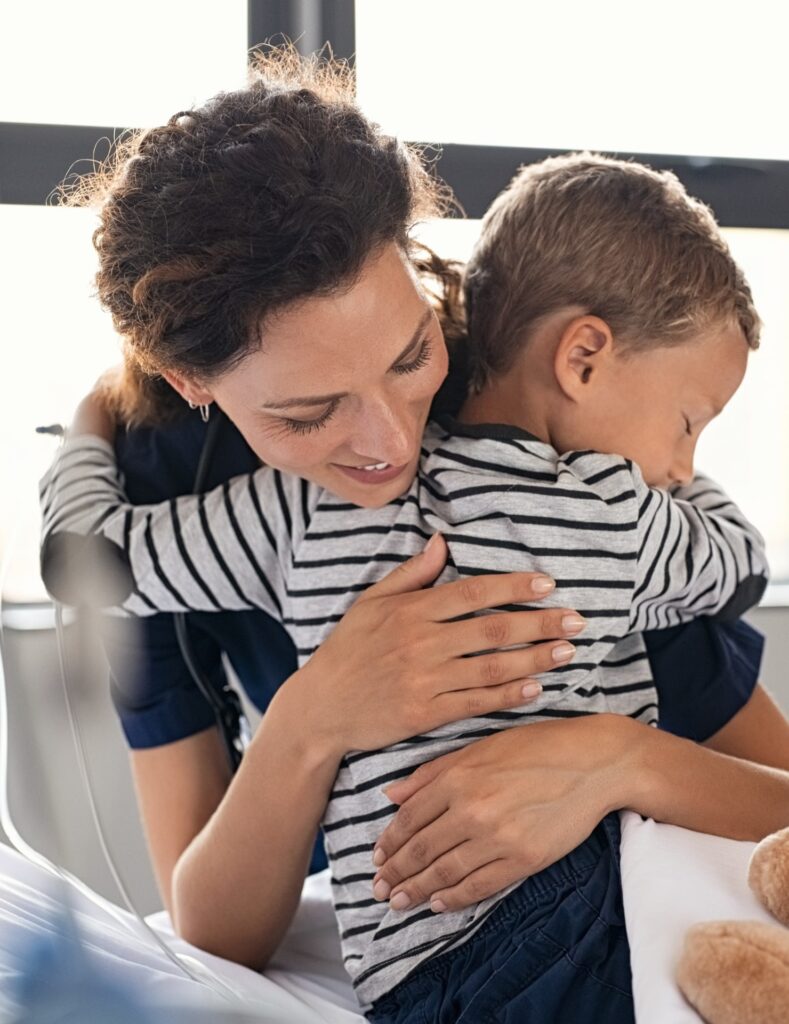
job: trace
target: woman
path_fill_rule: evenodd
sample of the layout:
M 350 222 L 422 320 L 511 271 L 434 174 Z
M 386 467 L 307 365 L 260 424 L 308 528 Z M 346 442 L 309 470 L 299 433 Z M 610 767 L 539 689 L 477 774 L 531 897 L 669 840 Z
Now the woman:
M 110 185 L 96 242 L 102 258 L 99 288 L 129 346 L 131 365 L 160 374 L 193 405 L 219 403 L 263 461 L 321 484 L 354 504 L 376 506 L 399 494 L 417 459 L 421 432 L 445 369 L 439 359 L 428 365 L 423 353 L 441 345 L 437 322 L 427 315 L 414 324 L 399 314 L 415 284 L 405 261 L 380 288 L 368 284 L 368 258 L 387 241 L 407 250 L 406 229 L 429 190 L 419 165 L 392 141 L 379 136 L 330 89 L 334 83 L 325 72 L 310 82 L 319 95 L 290 87 L 306 81 L 291 69 L 283 86 L 264 81 L 143 136 Z M 180 931 L 217 953 L 259 966 L 269 957 L 293 913 L 317 823 L 343 752 L 384 745 L 467 712 L 469 698 L 503 707 L 497 687 L 464 692 L 446 689 L 469 645 L 446 620 L 480 607 L 533 599 L 535 579 L 477 580 L 476 595 L 459 583 L 427 594 L 413 593 L 433 580 L 444 563 L 440 544 L 363 594 L 311 661 L 280 688 L 237 776 L 224 794 L 227 777 L 196 762 L 206 751 L 219 764 L 214 737 L 134 766 L 159 877 Z M 582 720 L 534 725 L 527 744 L 515 729 L 430 765 L 393 794 L 408 803 L 380 842 L 386 862 L 378 882 L 389 888 L 405 879 L 408 894 L 438 895 L 447 907 L 483 897 L 574 848 L 612 807 L 627 806 L 679 824 L 750 838 L 770 831 L 787 800 L 787 778 L 653 733 L 636 735 L 637 723 Z M 765 725 L 762 759 L 778 762 L 785 722 L 759 693 L 719 741 L 756 756 L 751 725 Z M 472 831 L 454 806 L 469 777 L 485 796 L 494 784 L 493 827 Z M 162 770 L 185 783 L 191 820 L 167 821 L 158 783 Z M 468 840 L 475 853 L 437 884 L 429 868 L 440 854 Z M 524 680 L 547 665 L 552 647 L 522 652 L 514 678 Z M 89 430 L 97 409 L 87 402 L 75 428 Z M 440 819 L 428 846 L 416 832 Z M 376 662 L 376 690 L 370 693 L 369 664 Z M 319 314 L 311 297 L 332 298 Z M 737 810 L 716 801 L 724 789 Z M 514 642 L 533 640 L 525 627 Z M 395 355 L 378 367 L 382 350 Z M 687 787 L 688 772 L 703 782 Z

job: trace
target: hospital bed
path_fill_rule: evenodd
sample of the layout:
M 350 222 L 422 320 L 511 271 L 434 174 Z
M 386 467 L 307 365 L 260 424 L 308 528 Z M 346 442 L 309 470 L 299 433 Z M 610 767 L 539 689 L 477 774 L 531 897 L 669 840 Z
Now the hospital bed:
M 643 1024 L 699 1024 L 700 1019 L 681 997 L 672 979 L 685 930 L 693 923 L 719 917 L 770 920 L 748 889 L 745 880 L 753 844 L 715 838 L 646 820 L 629 811 L 623 815 L 622 867 L 626 912 L 631 945 L 637 1022 Z M 306 879 L 299 910 L 278 953 L 263 975 L 195 949 L 174 936 L 167 914 L 153 914 L 147 921 L 178 952 L 190 954 L 216 976 L 257 1008 L 260 1021 L 287 1024 L 359 1024 L 363 1019 L 343 969 L 331 905 L 328 871 Z M 158 948 L 140 934 L 133 917 L 99 897 L 94 901 L 75 894 L 74 906 L 83 940 L 102 969 L 121 980 L 144 988 L 165 1004 L 194 1000 L 199 983 L 186 977 Z M 0 844 L 0 1003 L 21 969 L 20 952 L 33 939 L 52 928 L 59 900 L 50 873 Z

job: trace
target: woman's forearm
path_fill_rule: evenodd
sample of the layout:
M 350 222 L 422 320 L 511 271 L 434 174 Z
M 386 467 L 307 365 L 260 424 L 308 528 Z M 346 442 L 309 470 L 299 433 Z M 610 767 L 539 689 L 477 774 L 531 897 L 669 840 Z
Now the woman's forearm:
M 295 912 L 318 828 L 338 766 L 337 752 L 322 749 L 305 730 L 298 703 L 292 700 L 292 690 L 286 683 L 272 702 L 224 799 L 212 817 L 179 859 L 173 877 L 173 909 L 176 931 L 186 940 L 209 952 L 260 970 L 277 947 Z
M 718 752 L 656 729 L 649 729 L 627 719 L 620 719 L 618 726 L 630 733 L 628 742 L 629 756 L 621 768 L 625 788 L 624 799 L 620 804 L 659 821 L 706 833 L 734 839 L 756 841 L 789 823 L 789 772 L 768 767 Z

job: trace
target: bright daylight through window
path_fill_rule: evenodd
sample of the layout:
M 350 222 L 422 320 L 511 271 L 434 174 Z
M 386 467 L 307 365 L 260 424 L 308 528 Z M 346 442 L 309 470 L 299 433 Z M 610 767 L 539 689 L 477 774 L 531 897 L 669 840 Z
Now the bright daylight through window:
M 667 0 L 659 8 L 612 2 L 617 28 L 591 53 L 582 44 L 584 32 L 574 32 L 574 50 L 561 29 L 566 19 L 594 20 L 596 9 L 576 1 L 561 6 L 440 0 L 359 1 L 356 6 L 359 97 L 366 112 L 407 139 L 568 149 L 594 146 L 608 151 L 789 159 L 789 137 L 768 114 L 783 72 L 782 39 L 761 36 L 763 0 L 754 0 L 738 19 L 720 17 L 721 7 Z M 53 455 L 53 442 L 34 433 L 35 425 L 64 420 L 100 372 L 119 360 L 119 343 L 91 291 L 95 260 L 90 238 L 95 222 L 92 213 L 41 206 L 0 205 L 0 232 L 3 242 L 5 388 L 0 406 L 0 434 L 15 441 L 1 449 L 0 554 L 18 525 L 5 599 L 32 600 L 45 596 L 37 577 L 37 480 Z M 79 16 L 59 17 L 57 34 L 20 29 L 0 40 L 0 120 L 125 126 L 153 124 L 219 89 L 241 82 L 246 44 L 246 3 L 226 0 L 220 17 L 189 17 L 198 7 L 186 0 L 139 0 L 132 20 L 93 0 L 81 4 Z M 753 354 L 744 385 L 719 422 L 712 424 L 700 445 L 698 466 L 720 480 L 767 537 L 774 579 L 789 581 L 789 405 L 784 397 L 789 376 L 789 231 L 737 228 L 725 232 L 749 279 L 765 325 L 761 350 Z M 463 257 L 474 242 L 476 221 L 427 224 L 421 233 L 442 254 Z M 40 18 L 39 3 L 15 9 L 16 20 Z M 708 44 L 686 52 L 683 41 L 701 36 Z M 35 58 L 18 50 L 19 39 L 36 45 Z M 147 75 L 131 77 L 127 69 L 143 62 Z M 693 22 L 693 31 L 675 32 L 676 21 Z M 157 35 L 143 31 L 149 17 L 157 20 Z M 499 26 L 495 34 L 486 35 L 485 22 Z M 737 53 L 737 75 L 727 56 Z M 179 44 L 188 25 L 189 46 Z M 478 70 L 468 74 L 469 54 Z

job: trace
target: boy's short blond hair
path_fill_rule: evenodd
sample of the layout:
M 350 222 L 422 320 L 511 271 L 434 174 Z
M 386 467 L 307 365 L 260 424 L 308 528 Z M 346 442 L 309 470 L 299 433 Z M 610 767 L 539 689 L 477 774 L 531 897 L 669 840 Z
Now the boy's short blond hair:
M 577 306 L 607 321 L 618 344 L 631 348 L 681 343 L 717 325 L 739 325 L 750 348 L 758 348 L 760 323 L 746 279 L 734 260 L 709 208 L 689 196 L 675 175 L 638 164 L 582 152 L 523 167 L 488 210 L 465 276 L 472 387 L 481 388 L 489 378 L 506 371 L 541 319 L 563 308 Z

